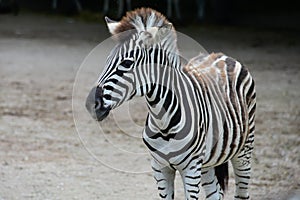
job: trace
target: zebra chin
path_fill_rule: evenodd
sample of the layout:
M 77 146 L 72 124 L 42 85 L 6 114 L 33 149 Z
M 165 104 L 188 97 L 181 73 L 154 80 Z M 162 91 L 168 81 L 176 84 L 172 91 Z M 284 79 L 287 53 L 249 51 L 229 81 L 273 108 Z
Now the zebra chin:
M 92 104 L 86 104 L 86 107 L 89 112 L 94 119 L 98 121 L 102 121 L 103 120 L 109 115 L 111 108 L 107 108 L 101 107 L 99 108 L 95 107 L 95 104 L 91 105 Z

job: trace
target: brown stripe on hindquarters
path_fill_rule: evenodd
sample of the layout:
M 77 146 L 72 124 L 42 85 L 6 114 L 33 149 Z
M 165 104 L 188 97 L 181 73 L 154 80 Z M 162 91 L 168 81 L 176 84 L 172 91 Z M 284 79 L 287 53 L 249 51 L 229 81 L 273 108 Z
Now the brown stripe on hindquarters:
M 219 53 L 211 53 L 205 60 L 205 61 L 200 64 L 197 68 L 201 68 L 199 69 L 206 68 L 211 68 L 213 63 L 214 62 L 219 58 L 223 56 L 225 54 Z
M 228 184 L 229 175 L 228 168 L 228 162 L 227 162 L 225 163 L 224 163 L 215 167 L 215 174 L 221 187 L 224 192 L 226 191 Z
M 217 62 L 216 65 L 219 69 L 224 69 L 225 65 L 225 61 L 223 60 L 221 60 Z
M 208 68 L 212 67 L 213 62 L 215 61 L 224 55 L 225 54 L 219 53 L 212 53 L 207 56 L 203 57 L 203 56 L 200 57 L 199 55 L 200 62 L 198 63 L 199 60 L 197 58 L 199 57 L 196 57 L 190 60 L 188 64 L 183 68 L 184 72 L 188 73 L 189 72 L 195 69 L 196 70 L 198 71 L 204 68 Z
M 210 60 L 215 61 L 225 55 L 222 53 L 211 53 L 209 56 Z
M 219 89 L 220 89 L 222 94 L 225 101 L 227 100 L 227 92 L 228 88 L 227 79 L 226 64 L 224 60 L 219 60 L 215 65 L 218 70 L 219 70 L 218 73 L 218 83 Z
M 224 60 L 221 60 L 217 62 L 216 65 L 216 66 L 219 70 L 220 74 L 219 74 L 222 81 L 222 83 L 226 84 L 224 83 L 228 82 L 226 81 L 227 75 L 225 70 L 226 64 Z
M 201 76 L 205 74 L 208 75 L 213 75 L 214 78 L 216 75 L 216 71 L 214 67 L 213 68 L 213 63 L 218 59 L 224 55 L 225 54 L 219 53 L 211 53 L 211 54 L 205 57 L 201 57 L 202 60 L 198 63 L 197 57 L 191 60 L 187 65 L 183 67 L 183 72 L 192 76 L 196 77 L 197 80 L 202 81 L 203 77 Z M 210 77 L 212 76 L 207 76 Z

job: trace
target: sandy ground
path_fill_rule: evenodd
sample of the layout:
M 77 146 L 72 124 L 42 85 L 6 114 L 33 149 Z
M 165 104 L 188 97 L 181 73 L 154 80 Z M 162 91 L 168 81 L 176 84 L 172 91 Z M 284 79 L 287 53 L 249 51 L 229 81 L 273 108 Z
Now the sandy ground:
M 90 119 L 85 111 L 81 111 L 80 102 L 86 94 L 79 92 L 88 90 L 97 77 L 98 70 L 81 72 L 77 80 L 78 85 L 75 89 L 75 110 L 72 111 L 72 92 L 76 74 L 83 60 L 94 47 L 108 36 L 106 28 L 103 24 L 82 23 L 68 18 L 59 18 L 25 14 L 17 17 L 6 15 L 0 16 L 0 200 L 21 199 L 158 199 L 155 182 L 149 169 L 149 157 L 140 137 L 140 132 L 145 116 L 144 108 L 139 100 L 129 105 L 130 117 L 122 117 L 126 109 L 117 111 L 104 122 L 100 126 Z M 221 51 L 245 63 L 255 78 L 257 86 L 257 127 L 253 166 L 253 176 L 251 188 L 252 199 L 287 199 L 294 194 L 299 194 L 295 199 L 300 199 L 299 191 L 300 187 L 300 109 L 299 105 L 300 93 L 300 43 L 299 34 L 291 32 L 258 30 L 248 28 L 240 29 L 232 27 L 205 27 L 180 28 L 180 31 L 196 39 L 209 51 Z M 176 199 L 183 199 L 183 190 L 179 177 L 176 181 Z M 226 199 L 233 199 L 234 183 L 232 173 Z M 99 67 L 104 59 L 92 58 L 95 66 Z

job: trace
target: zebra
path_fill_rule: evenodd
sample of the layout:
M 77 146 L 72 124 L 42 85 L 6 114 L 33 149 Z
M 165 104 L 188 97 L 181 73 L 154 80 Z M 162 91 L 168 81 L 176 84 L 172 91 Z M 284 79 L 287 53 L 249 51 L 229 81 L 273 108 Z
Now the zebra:
M 161 199 L 174 199 L 174 180 L 176 170 L 180 173 L 184 185 L 185 199 L 199 199 L 200 185 L 204 189 L 207 199 L 222 199 L 228 184 L 228 162 L 231 161 L 234 170 L 236 187 L 235 192 L 235 199 L 250 199 L 249 192 L 249 187 L 251 167 L 251 155 L 253 148 L 255 125 L 256 95 L 254 81 L 247 68 L 236 60 L 221 53 L 201 54 L 188 61 L 183 58 L 178 50 L 176 33 L 172 24 L 160 13 L 150 8 L 140 8 L 129 12 L 118 22 L 105 18 L 109 30 L 117 44 L 111 51 L 106 61 L 105 67 L 96 84 L 89 93 L 86 102 L 86 108 L 95 119 L 100 121 L 106 118 L 111 110 L 134 97 L 145 97 L 148 109 L 148 113 L 143 134 L 143 141 L 149 150 L 152 158 L 151 163 L 159 194 Z M 130 34 L 122 34 L 130 30 Z

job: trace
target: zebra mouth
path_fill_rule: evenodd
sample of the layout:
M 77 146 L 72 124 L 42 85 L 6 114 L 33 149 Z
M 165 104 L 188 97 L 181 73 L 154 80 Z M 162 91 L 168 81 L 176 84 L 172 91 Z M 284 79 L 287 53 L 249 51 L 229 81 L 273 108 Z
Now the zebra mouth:
M 109 113 L 111 109 L 110 107 L 106 108 L 102 107 L 100 108 L 95 108 L 91 106 L 86 106 L 88 111 L 89 111 L 90 114 L 95 120 L 100 121 L 104 120 L 109 114 Z
M 96 110 L 95 108 L 95 118 L 97 121 L 101 121 L 103 120 L 108 116 L 111 109 L 109 108 L 103 108 Z

